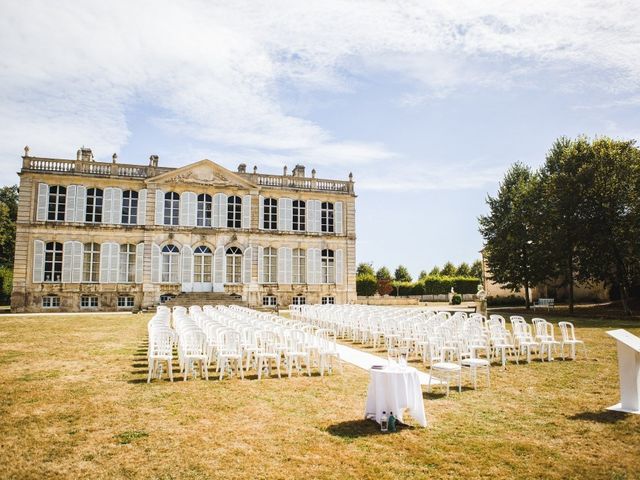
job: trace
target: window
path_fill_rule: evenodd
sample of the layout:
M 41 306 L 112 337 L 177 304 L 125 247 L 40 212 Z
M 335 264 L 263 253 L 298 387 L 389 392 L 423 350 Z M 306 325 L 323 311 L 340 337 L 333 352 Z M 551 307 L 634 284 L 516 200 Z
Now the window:
M 212 253 L 209 247 L 203 246 L 197 246 L 194 251 L 194 282 L 201 283 L 212 283 Z
M 164 211 L 164 225 L 179 225 L 180 194 L 174 192 L 165 192 Z
M 134 297 L 132 296 L 126 295 L 128 296 L 119 296 L 117 302 L 117 306 L 120 307 L 126 308 L 130 308 L 134 307 Z
M 200 194 L 197 198 L 197 226 L 202 227 L 212 227 L 212 199 L 211 195 L 207 194 Z
M 122 203 L 122 216 L 121 223 L 127 225 L 133 225 L 137 224 L 138 206 L 138 191 L 127 190 L 123 192 Z M 144 212 L 141 212 L 141 215 L 144 215 Z
M 99 306 L 98 298 L 97 296 L 93 296 L 83 295 L 81 298 L 81 308 L 95 308 Z
M 335 269 L 334 250 L 324 249 L 321 253 L 321 263 L 322 283 L 335 283 Z
M 334 207 L 333 203 L 327 202 L 322 202 L 321 207 L 321 231 L 323 232 L 334 233 Z
M 227 202 L 228 202 L 227 215 L 227 228 L 241 228 L 242 214 L 242 202 L 240 196 L 229 196 Z
M 293 249 L 292 254 L 292 284 L 301 284 L 306 283 L 306 253 L 304 249 Z
M 66 187 L 62 186 L 50 186 L 49 189 L 48 215 L 46 220 L 53 221 L 65 221 L 66 196 Z
M 175 298 L 175 295 L 171 294 L 162 294 L 160 297 L 160 303 L 164 304 L 174 298 Z
M 63 256 L 63 245 L 58 242 L 48 242 L 45 246 L 44 278 L 44 282 L 61 282 Z
M 135 283 L 136 259 L 136 245 L 130 244 L 120 245 L 119 272 L 119 283 Z
M 86 222 L 93 223 L 102 223 L 103 195 L 103 190 L 96 188 L 91 188 L 87 190 L 86 203 L 86 213 L 85 218 Z
M 56 308 L 60 306 L 60 299 L 61 298 L 56 295 L 48 295 L 50 296 L 46 296 L 42 297 L 42 307 L 45 308 Z
M 295 305 L 305 305 L 306 303 L 306 297 L 302 296 L 296 296 L 292 298 L 292 304 Z
M 262 283 L 277 283 L 277 250 L 272 247 L 268 247 L 264 248 L 263 263 L 263 274 Z
M 277 230 L 277 200 L 272 198 L 265 198 L 264 201 L 264 212 L 263 229 Z
M 162 276 L 161 281 L 165 283 L 179 283 L 179 249 L 174 245 L 166 245 L 162 250 Z
M 292 205 L 292 227 L 293 231 L 305 231 L 306 227 L 306 209 L 305 202 L 300 200 L 294 200 Z
M 94 283 L 99 281 L 100 251 L 100 244 L 92 242 L 84 244 L 83 273 L 83 282 L 92 282 Z
M 226 283 L 242 283 L 242 254 L 241 250 L 237 247 L 231 247 L 226 250 Z
M 277 300 L 276 296 L 270 295 L 266 295 L 268 296 L 263 296 L 262 301 L 263 306 L 277 306 Z
M 330 304 L 335 304 L 335 298 L 331 296 L 325 296 L 321 298 L 321 302 L 323 305 Z

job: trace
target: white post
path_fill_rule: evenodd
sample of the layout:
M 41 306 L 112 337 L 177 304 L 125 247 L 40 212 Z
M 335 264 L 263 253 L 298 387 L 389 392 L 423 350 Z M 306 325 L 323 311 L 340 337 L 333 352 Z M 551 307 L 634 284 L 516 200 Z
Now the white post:
M 607 334 L 616 339 L 617 343 L 618 358 L 620 382 L 620 390 L 621 402 L 607 409 L 622 412 L 640 414 L 640 338 L 623 329 L 608 331 Z

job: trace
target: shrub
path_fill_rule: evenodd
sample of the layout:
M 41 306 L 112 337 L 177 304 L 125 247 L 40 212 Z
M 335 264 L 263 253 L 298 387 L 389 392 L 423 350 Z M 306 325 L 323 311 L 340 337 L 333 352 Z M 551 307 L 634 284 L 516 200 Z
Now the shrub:
M 454 280 L 454 288 L 455 292 L 462 294 L 473 294 L 477 293 L 477 285 L 481 282 L 480 279 L 472 277 L 455 277 Z
M 8 304 L 10 300 L 12 290 L 13 278 L 13 273 L 11 269 L 7 267 L 0 267 L 0 304 Z
M 359 275 L 356 279 L 356 290 L 358 296 L 373 296 L 376 292 L 378 288 L 378 282 L 375 276 L 370 274 L 365 274 L 363 275 Z
M 459 294 L 454 294 L 451 301 L 452 305 L 460 305 L 462 302 L 462 296 Z
M 525 306 L 525 300 L 522 296 L 511 295 L 507 296 L 493 297 L 491 296 L 487 297 L 487 305 L 491 307 L 492 306 Z
M 379 295 L 383 296 L 391 293 L 393 289 L 393 287 L 390 280 L 386 279 L 378 279 L 377 282 L 377 288 Z

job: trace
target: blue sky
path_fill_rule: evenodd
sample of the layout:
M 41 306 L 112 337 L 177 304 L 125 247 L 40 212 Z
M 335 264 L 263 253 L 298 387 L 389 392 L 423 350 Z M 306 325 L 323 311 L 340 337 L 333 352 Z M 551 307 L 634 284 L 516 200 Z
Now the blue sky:
M 98 160 L 108 160 L 115 151 L 125 163 L 146 163 L 150 154 L 158 154 L 162 165 L 179 166 L 207 157 L 233 170 L 241 162 L 275 174 L 300 162 L 327 178 L 345 178 L 353 171 L 358 195 L 358 260 L 394 268 L 402 262 L 414 273 L 448 261 L 474 261 L 482 245 L 475 219 L 486 211 L 485 196 L 494 192 L 503 173 L 514 160 L 538 167 L 554 139 L 562 135 L 603 135 L 638 139 L 640 128 L 640 6 L 634 1 L 482 1 L 377 2 L 373 1 L 271 2 L 262 6 L 252 2 L 157 1 L 156 2 L 26 1 L 0 5 L 0 166 L 4 172 L 18 171 L 23 145 L 28 144 L 33 155 L 72 158 L 80 145 L 91 146 Z M 16 174 L 2 174 L 1 184 L 16 183 Z

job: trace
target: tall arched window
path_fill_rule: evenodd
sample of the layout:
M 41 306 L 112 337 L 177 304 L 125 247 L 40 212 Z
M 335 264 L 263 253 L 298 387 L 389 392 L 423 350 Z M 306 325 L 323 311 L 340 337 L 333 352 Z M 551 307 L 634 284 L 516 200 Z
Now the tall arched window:
M 242 251 L 237 247 L 231 247 L 226 250 L 226 283 L 242 283 Z
M 292 254 L 292 284 L 301 284 L 306 283 L 306 253 L 304 249 L 298 249 L 293 249 Z
M 329 202 L 322 202 L 321 207 L 321 231 L 323 232 L 334 233 L 334 207 L 333 203 Z
M 194 283 L 212 283 L 212 251 L 206 246 L 199 246 L 194 249 Z
M 163 247 L 162 252 L 162 274 L 161 281 L 164 283 L 179 283 L 179 248 L 170 244 Z
M 89 223 L 102 223 L 103 195 L 103 190 L 98 188 L 87 188 L 86 203 L 86 210 L 85 221 Z
M 135 283 L 136 263 L 136 245 L 130 244 L 124 244 L 120 246 L 119 273 L 119 282 L 124 283 Z
M 62 186 L 49 186 L 49 194 L 48 211 L 47 220 L 52 221 L 65 221 L 66 197 L 66 187 Z M 69 221 L 73 221 L 72 217 Z
M 138 208 L 138 200 L 139 196 L 137 191 L 125 190 L 122 195 L 122 214 L 121 223 L 125 225 L 133 225 L 137 224 Z
M 179 225 L 180 196 L 177 192 L 167 192 L 165 193 L 164 210 L 164 225 Z
M 264 229 L 277 230 L 277 217 L 278 203 L 276 199 L 272 198 L 264 198 L 263 227 Z
M 60 282 L 62 274 L 63 254 L 63 247 L 62 243 L 56 242 L 49 242 L 45 244 L 44 271 L 44 282 Z
M 229 196 L 227 202 L 228 202 L 227 213 L 227 228 L 241 228 L 242 214 L 242 202 L 240 196 Z
M 270 247 L 265 247 L 263 255 L 263 274 L 262 283 L 277 283 L 277 252 L 276 248 Z
M 199 194 L 197 198 L 197 226 L 202 227 L 212 227 L 212 196 L 208 194 Z
M 305 231 L 306 227 L 306 206 L 304 201 L 300 200 L 294 200 L 292 206 L 292 231 Z
M 84 243 L 83 274 L 83 282 L 95 283 L 99 281 L 100 255 L 100 243 L 91 242 L 91 243 Z
M 321 265 L 322 283 L 335 283 L 335 258 L 334 251 L 329 249 L 323 249 L 321 253 Z

